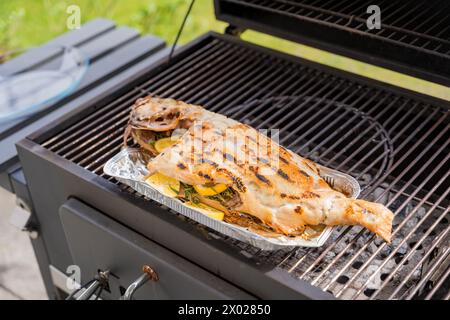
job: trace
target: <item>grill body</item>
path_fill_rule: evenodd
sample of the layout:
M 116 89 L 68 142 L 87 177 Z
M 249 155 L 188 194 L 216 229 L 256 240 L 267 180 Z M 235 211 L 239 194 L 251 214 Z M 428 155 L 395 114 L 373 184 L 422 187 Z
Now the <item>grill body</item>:
M 450 132 L 449 109 L 447 103 L 316 64 L 247 43 L 230 36 L 209 33 L 178 51 L 169 66 L 164 61 L 75 110 L 50 127 L 41 130 L 18 144 L 18 149 L 51 263 L 62 271 L 74 261 L 58 212 L 72 198 L 107 216 L 257 298 L 385 298 L 446 297 L 449 257 L 448 238 L 449 142 Z M 320 163 L 346 172 L 357 178 L 363 186 L 362 197 L 386 203 L 397 213 L 394 228 L 399 228 L 389 247 L 361 228 L 339 228 L 322 248 L 265 252 L 208 230 L 141 196 L 102 173 L 102 165 L 120 150 L 123 130 L 131 106 L 136 99 L 150 93 L 203 105 L 213 111 L 224 113 L 258 128 L 279 128 L 281 144 Z

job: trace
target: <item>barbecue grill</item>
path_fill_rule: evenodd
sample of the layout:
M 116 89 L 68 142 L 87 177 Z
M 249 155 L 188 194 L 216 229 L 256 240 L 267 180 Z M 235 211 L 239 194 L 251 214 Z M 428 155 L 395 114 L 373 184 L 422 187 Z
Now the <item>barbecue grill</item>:
M 69 265 L 79 265 L 82 271 L 82 282 L 90 281 L 101 269 L 111 273 L 108 289 L 101 296 L 106 299 L 118 298 L 140 274 L 142 265 L 150 264 L 160 280 L 138 288 L 135 298 L 175 298 L 179 297 L 236 298 L 450 299 L 449 215 L 450 115 L 448 102 L 288 55 L 243 41 L 238 36 L 246 27 L 305 43 L 447 85 L 450 77 L 450 3 L 443 1 L 378 1 L 382 12 L 382 29 L 369 31 L 366 26 L 368 1 L 309 1 L 219 0 L 214 3 L 217 17 L 229 23 L 226 34 L 208 33 L 177 50 L 170 61 L 164 59 L 95 99 L 81 106 L 49 127 L 44 128 L 18 143 L 17 147 L 29 188 L 37 221 L 36 226 L 45 243 L 57 297 L 64 297 L 64 288 L 55 281 Z M 352 175 L 362 186 L 361 198 L 386 204 L 395 214 L 392 243 L 388 245 L 361 227 L 339 227 L 322 247 L 264 251 L 210 230 L 148 199 L 103 173 L 104 163 L 121 150 L 123 133 L 131 107 L 136 100 L 149 94 L 173 98 L 200 105 L 258 128 L 277 128 L 282 145 L 321 164 Z

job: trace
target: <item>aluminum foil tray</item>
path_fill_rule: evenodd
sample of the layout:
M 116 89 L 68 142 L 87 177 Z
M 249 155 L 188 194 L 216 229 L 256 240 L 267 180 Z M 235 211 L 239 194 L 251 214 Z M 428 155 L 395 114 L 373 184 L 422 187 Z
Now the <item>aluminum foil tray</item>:
M 235 225 L 209 217 L 195 208 L 184 203 L 180 200 L 163 194 L 152 186 L 144 181 L 144 178 L 148 173 L 145 156 L 137 149 L 125 148 L 108 161 L 103 168 L 104 173 L 115 178 L 119 181 L 129 186 L 141 194 L 168 207 L 185 216 L 220 233 L 252 245 L 263 250 L 275 250 L 284 249 L 287 247 L 317 247 L 322 246 L 332 233 L 333 227 L 327 227 L 317 236 L 311 239 L 305 239 L 300 236 L 294 237 L 281 236 L 272 238 L 262 236 L 251 231 L 243 227 Z M 360 187 L 357 181 L 352 177 L 346 174 L 324 167 L 320 167 L 320 171 L 323 178 L 335 189 L 343 192 L 350 197 L 356 199 L 360 192 Z

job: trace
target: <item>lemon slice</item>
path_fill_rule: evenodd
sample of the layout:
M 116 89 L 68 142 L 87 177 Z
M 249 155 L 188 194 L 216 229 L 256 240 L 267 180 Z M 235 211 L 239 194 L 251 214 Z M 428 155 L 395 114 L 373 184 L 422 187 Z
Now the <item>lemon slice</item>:
M 156 141 L 154 146 L 156 150 L 160 153 L 162 152 L 169 147 L 177 143 L 178 141 L 178 139 L 174 139 L 171 137 L 165 137 L 167 138 L 163 138 Z
M 226 190 L 227 189 L 227 185 L 221 183 L 219 184 L 215 184 L 214 186 L 196 185 L 193 186 L 194 188 L 200 195 L 205 196 L 213 196 L 222 192 Z
M 163 193 L 164 195 L 173 197 L 177 195 L 180 189 L 180 183 L 179 181 L 175 179 L 162 174 L 162 173 L 157 172 L 149 177 L 145 180 L 146 182 L 147 183 L 151 185 L 159 191 Z
M 195 204 L 191 202 L 186 202 L 186 205 L 190 206 L 204 214 L 212 218 L 223 221 L 224 217 L 224 212 L 221 211 L 202 203 Z

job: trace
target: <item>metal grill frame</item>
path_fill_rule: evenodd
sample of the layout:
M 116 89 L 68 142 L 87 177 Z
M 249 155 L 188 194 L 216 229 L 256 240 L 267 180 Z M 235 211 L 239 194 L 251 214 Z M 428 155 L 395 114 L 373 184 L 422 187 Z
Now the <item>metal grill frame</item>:
M 345 3 L 335 5 L 328 9 L 324 9 L 321 0 L 315 1 L 310 5 L 305 4 L 301 1 L 296 2 L 287 0 L 266 1 L 262 0 L 215 0 L 215 10 L 216 18 L 243 30 L 251 29 L 311 46 L 387 68 L 434 82 L 450 86 L 450 52 L 439 52 L 434 48 L 438 48 L 444 43 L 447 47 L 450 43 L 447 39 L 440 39 L 423 33 L 411 32 L 406 28 L 398 28 L 387 23 L 384 29 L 383 16 L 389 17 L 390 13 L 383 13 L 384 7 L 394 7 L 394 13 L 402 9 L 408 14 L 412 11 L 400 3 L 387 3 L 382 9 L 382 30 L 367 32 L 362 18 L 354 14 L 345 14 L 339 11 L 346 8 Z M 437 45 L 428 48 L 430 41 L 437 41 Z M 444 27 L 442 31 L 448 32 L 449 27 Z M 361 1 L 356 1 L 359 6 Z
M 40 144 L 65 128 L 83 119 L 98 108 L 113 101 L 148 77 L 165 69 L 165 61 L 161 61 L 153 68 L 137 75 L 124 84 L 105 93 L 62 118 L 50 128 L 44 128 L 18 144 L 19 153 L 27 176 L 33 176 L 28 171 L 39 163 L 45 167 L 52 166 L 55 172 L 54 179 L 73 184 L 64 196 L 74 196 L 78 195 L 112 217 L 185 257 L 190 259 L 215 273 L 219 270 L 221 276 L 237 285 L 241 286 L 262 298 L 298 297 L 305 298 L 333 298 L 305 281 L 291 278 L 285 271 L 270 265 L 258 264 L 246 259 L 233 248 L 216 239 L 205 239 L 194 226 L 181 221 L 154 204 L 124 192 L 117 186 L 44 148 Z M 211 32 L 178 50 L 174 58 L 174 62 L 192 53 L 205 42 L 215 37 L 227 41 L 232 42 L 288 60 L 318 69 L 348 79 L 366 83 L 372 87 L 383 89 L 387 87 L 392 91 L 448 109 L 448 103 L 434 98 L 418 94 L 337 70 L 261 47 L 247 43 L 236 38 Z M 171 233 L 175 232 L 179 237 L 178 243 L 164 237 L 164 232 Z M 86 188 L 107 203 L 101 203 L 82 189 Z M 233 273 L 238 263 L 242 272 L 238 281 Z M 125 217 L 121 211 L 133 212 L 138 218 Z M 210 262 L 208 257 L 213 254 L 216 259 Z M 33 179 L 30 179 L 30 189 L 33 190 Z M 205 252 L 201 256 L 197 255 L 197 251 Z M 184 244 L 190 244 L 189 248 Z

